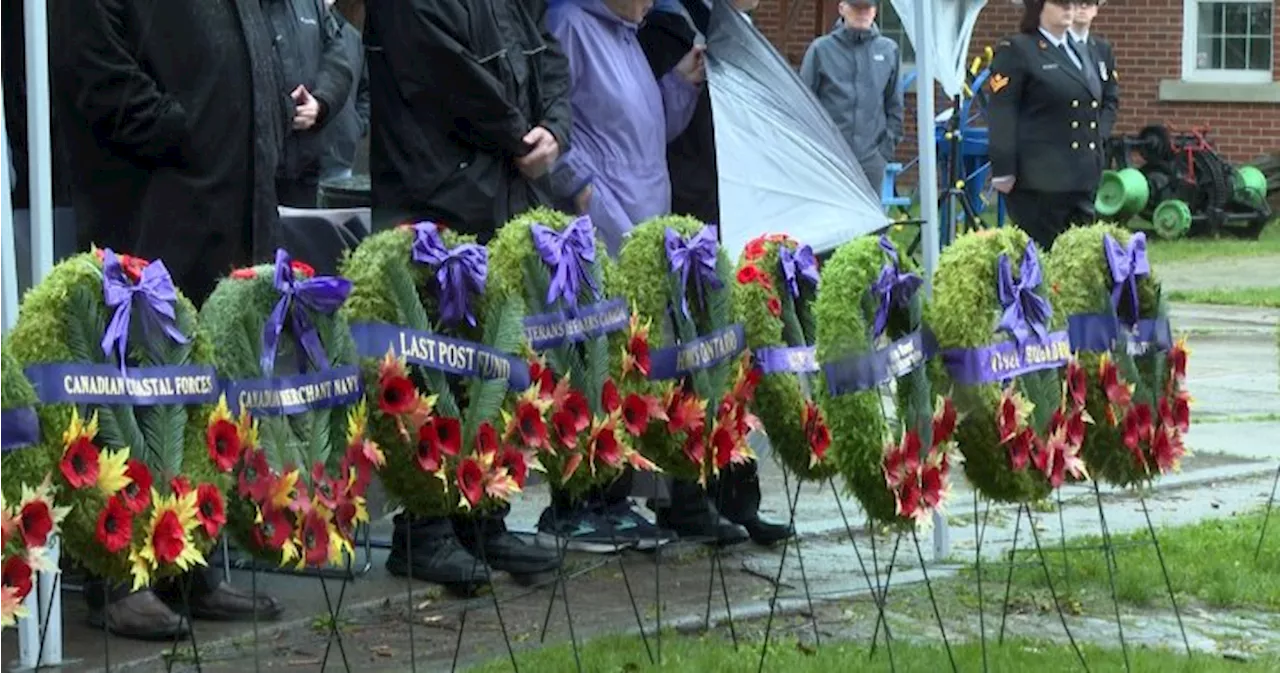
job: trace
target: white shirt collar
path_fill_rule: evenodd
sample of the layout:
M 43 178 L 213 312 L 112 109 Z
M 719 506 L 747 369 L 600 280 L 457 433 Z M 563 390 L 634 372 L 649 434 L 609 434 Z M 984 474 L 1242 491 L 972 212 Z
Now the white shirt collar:
M 1087 42 L 1089 37 L 1089 31 L 1087 28 L 1083 31 L 1077 31 L 1073 28 L 1069 30 L 1069 32 L 1077 42 Z
M 1062 46 L 1065 42 L 1065 36 L 1061 38 L 1056 37 L 1042 27 L 1040 29 L 1040 34 L 1055 47 Z

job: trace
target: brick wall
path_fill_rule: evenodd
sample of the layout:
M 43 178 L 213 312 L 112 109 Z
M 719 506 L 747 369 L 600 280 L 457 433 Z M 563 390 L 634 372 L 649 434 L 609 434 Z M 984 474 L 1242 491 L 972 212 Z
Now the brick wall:
M 1093 30 L 1109 39 L 1115 47 L 1121 90 L 1121 108 L 1116 132 L 1131 133 L 1150 123 L 1167 123 L 1178 129 L 1207 124 L 1220 151 L 1233 162 L 1249 161 L 1266 152 L 1280 151 L 1280 105 L 1266 104 L 1162 102 L 1157 98 L 1160 80 L 1177 80 L 1181 74 L 1183 0 L 1114 0 L 1101 9 Z M 835 0 L 762 0 L 756 15 L 756 24 L 776 46 L 786 39 L 784 53 L 794 64 L 798 64 L 811 37 L 826 31 L 835 15 Z M 974 55 L 1000 38 L 1015 31 L 1022 9 L 1007 0 L 990 0 L 980 16 L 970 48 Z M 905 162 L 915 156 L 915 114 L 914 95 L 907 96 L 907 140 L 900 149 L 899 157 Z M 1275 39 L 1273 72 L 1280 73 L 1280 15 L 1272 20 Z M 785 25 L 787 12 L 796 1 L 805 3 L 787 31 Z M 946 103 L 938 89 L 939 109 Z M 824 12 L 820 20 L 814 20 L 819 11 Z

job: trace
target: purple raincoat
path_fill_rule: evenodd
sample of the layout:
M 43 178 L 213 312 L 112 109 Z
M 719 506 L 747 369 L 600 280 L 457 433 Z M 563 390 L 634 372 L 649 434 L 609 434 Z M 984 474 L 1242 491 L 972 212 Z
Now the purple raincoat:
M 551 0 L 546 20 L 547 28 L 558 40 L 570 64 L 573 129 L 571 150 L 564 155 L 555 168 L 553 179 L 559 197 L 569 201 L 589 183 L 594 190 L 588 213 L 612 255 L 616 255 L 626 234 L 638 223 L 671 212 L 671 194 L 666 154 L 667 143 L 685 130 L 693 114 L 700 88 L 690 84 L 673 70 L 656 81 L 636 36 L 638 26 L 616 15 L 600 0 Z

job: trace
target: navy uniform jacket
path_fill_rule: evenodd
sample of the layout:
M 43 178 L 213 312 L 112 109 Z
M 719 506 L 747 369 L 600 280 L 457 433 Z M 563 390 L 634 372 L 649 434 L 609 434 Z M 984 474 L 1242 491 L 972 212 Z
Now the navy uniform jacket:
M 1102 85 L 1101 113 L 1099 122 L 1101 135 L 1104 140 L 1110 138 L 1113 131 L 1119 108 L 1119 89 L 1114 52 L 1111 43 L 1103 38 L 1090 34 L 1088 38 L 1088 45 L 1098 63 L 1095 67 L 1103 78 Z
M 1041 35 L 1019 34 L 1001 41 L 992 62 L 987 86 L 990 92 L 987 113 L 990 131 L 989 152 L 993 176 L 1013 175 L 1016 179 L 1015 189 L 1046 192 L 1091 192 L 1096 189 L 1102 169 L 1101 146 L 1101 87 L 1093 85 L 1085 72 Z

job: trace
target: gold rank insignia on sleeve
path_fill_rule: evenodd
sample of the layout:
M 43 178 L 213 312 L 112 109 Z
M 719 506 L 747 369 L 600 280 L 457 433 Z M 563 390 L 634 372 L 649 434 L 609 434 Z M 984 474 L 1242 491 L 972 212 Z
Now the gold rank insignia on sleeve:
M 998 73 L 994 73 L 989 80 L 989 87 L 992 93 L 994 94 L 998 93 L 1009 84 L 1009 78 L 1006 76 Z
M 1113 69 L 1112 72 L 1112 80 L 1118 82 L 1119 80 L 1118 71 Z

